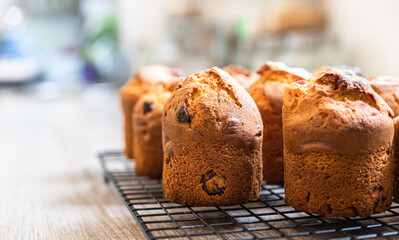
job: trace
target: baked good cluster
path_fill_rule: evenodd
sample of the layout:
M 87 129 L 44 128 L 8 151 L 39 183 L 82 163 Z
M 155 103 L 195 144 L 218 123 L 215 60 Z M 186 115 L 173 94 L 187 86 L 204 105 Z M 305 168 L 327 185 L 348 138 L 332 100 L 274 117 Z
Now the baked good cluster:
M 399 144 L 396 139 L 399 133 L 399 103 L 399 79 L 388 76 L 364 77 L 360 69 L 346 66 L 322 66 L 311 73 L 301 68 L 288 67 L 284 63 L 267 61 L 255 73 L 241 66 L 231 65 L 221 68 L 215 67 L 186 76 L 181 70 L 160 65 L 144 66 L 120 90 L 121 103 L 124 115 L 125 137 L 125 153 L 128 158 L 135 159 L 136 175 L 162 180 L 165 200 L 191 206 L 219 206 L 241 204 L 258 200 L 262 183 L 283 185 L 285 189 L 285 202 L 297 210 L 332 217 L 346 217 L 367 216 L 388 210 L 395 199 L 399 199 Z

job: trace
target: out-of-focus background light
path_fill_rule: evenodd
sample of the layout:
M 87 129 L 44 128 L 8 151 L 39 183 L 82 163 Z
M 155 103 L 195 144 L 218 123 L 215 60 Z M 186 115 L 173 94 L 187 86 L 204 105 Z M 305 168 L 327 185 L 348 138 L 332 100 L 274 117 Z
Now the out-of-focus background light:
M 282 61 L 289 65 L 304 67 L 311 71 L 321 65 L 339 65 L 343 64 L 360 66 L 366 76 L 375 75 L 390 75 L 399 76 L 399 70 L 396 66 L 396 59 L 399 52 L 399 28 L 398 1 L 392 0 L 326 0 L 322 1 L 310 0 L 205 0 L 201 1 L 187 0 L 174 0 L 168 1 L 152 0 L 2 0 L 0 5 L 0 82 L 8 83 L 38 81 L 43 85 L 53 85 L 52 89 L 65 90 L 78 89 L 98 83 L 110 83 L 110 85 L 119 86 L 140 67 L 147 64 L 161 63 L 182 68 L 189 73 L 215 65 L 222 66 L 232 63 L 240 64 L 255 70 L 265 60 Z

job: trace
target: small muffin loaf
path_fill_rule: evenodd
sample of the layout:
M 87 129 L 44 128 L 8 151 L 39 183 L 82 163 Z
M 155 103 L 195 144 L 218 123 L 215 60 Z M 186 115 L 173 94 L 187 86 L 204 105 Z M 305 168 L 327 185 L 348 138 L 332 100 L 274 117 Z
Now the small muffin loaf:
M 391 108 L 396 116 L 398 116 L 399 114 L 399 79 L 389 76 L 375 76 L 377 77 L 372 77 L 368 78 L 369 81 L 375 92 L 381 96 Z
M 261 150 L 263 130 L 260 114 L 254 102 L 248 93 L 231 76 L 215 66 L 214 68 L 196 73 L 185 78 L 178 86 L 165 105 L 163 113 L 163 143 L 164 157 L 163 180 L 164 197 L 169 201 L 192 206 L 212 206 L 231 205 L 249 202 L 258 199 L 261 187 L 262 175 Z
M 165 66 L 159 65 L 152 65 L 141 68 L 134 77 L 125 84 L 120 90 L 120 95 L 122 107 L 124 115 L 124 119 L 125 147 L 125 153 L 128 158 L 133 158 L 133 139 L 132 114 L 134 106 L 139 97 L 143 94 L 150 90 L 155 86 L 160 84 L 167 88 L 173 88 L 173 85 L 176 85 L 182 75 L 182 71 L 178 69 L 170 68 Z
M 356 75 L 352 70 L 329 69 L 305 81 L 299 81 L 286 87 L 283 110 L 284 158 L 284 172 L 285 202 L 298 210 L 333 217 L 344 217 L 367 216 L 385 211 L 391 206 L 393 183 L 394 164 L 392 147 L 394 133 L 393 112 L 381 97 L 375 93 L 367 80 Z
M 237 65 L 231 64 L 229 65 L 222 68 L 222 69 L 232 76 L 238 83 L 246 89 L 247 88 L 255 81 L 259 78 L 259 75 L 255 73 L 244 67 Z
M 362 70 L 358 67 L 353 67 L 346 65 L 340 65 L 336 66 L 333 66 L 330 68 L 346 70 L 351 70 L 358 76 L 364 77 L 363 76 Z M 330 67 L 326 65 L 323 65 L 321 66 L 313 72 L 313 75 L 315 75 L 320 72 L 323 72 L 329 69 Z
M 285 64 L 277 62 L 265 62 L 258 71 L 260 78 L 248 88 L 248 91 L 254 100 L 258 107 L 262 118 L 264 127 L 263 150 L 263 177 L 267 184 L 281 184 L 283 181 L 283 144 L 282 121 L 282 110 L 284 95 L 284 90 L 287 85 L 293 82 L 310 77 L 310 75 L 306 70 L 299 68 L 288 68 Z
M 395 174 L 394 187 L 393 196 L 395 201 L 398 202 L 399 200 L 399 116 L 394 119 L 395 134 L 394 135 L 394 143 L 393 150 L 394 148 L 395 167 Z
M 133 149 L 135 160 L 135 165 L 137 176 L 147 176 L 150 178 L 161 178 L 162 176 L 163 155 L 162 146 L 162 113 L 165 102 L 169 98 L 171 93 L 167 91 L 164 91 L 163 88 L 149 92 L 148 92 L 141 96 L 135 105 L 133 115 Z

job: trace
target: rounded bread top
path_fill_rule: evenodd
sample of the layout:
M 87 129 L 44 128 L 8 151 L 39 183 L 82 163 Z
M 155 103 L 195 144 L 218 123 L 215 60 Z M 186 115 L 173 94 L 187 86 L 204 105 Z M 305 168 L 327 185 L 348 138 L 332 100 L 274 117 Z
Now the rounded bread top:
M 135 78 L 139 82 L 143 84 L 145 83 L 148 84 L 154 84 L 164 82 L 168 82 L 176 78 L 179 78 L 183 76 L 183 74 L 182 70 L 176 68 L 172 68 L 161 65 L 150 65 L 140 69 L 137 73 Z
M 176 142 L 186 143 L 191 141 L 205 141 L 226 143 L 246 147 L 260 144 L 263 131 L 263 126 L 259 111 L 250 95 L 226 72 L 216 67 L 210 69 L 198 72 L 187 77 L 182 81 L 178 85 L 165 105 L 163 113 L 163 120 L 164 142 L 172 138 Z
M 245 88 L 249 86 L 260 77 L 259 76 L 258 74 L 253 72 L 246 68 L 238 65 L 232 64 L 229 65 L 222 68 L 222 69 L 232 76 L 235 80 Z
M 385 92 L 397 92 L 399 89 L 399 79 L 391 76 L 374 76 L 368 78 L 369 81 L 374 90 L 379 94 Z
M 258 69 L 257 73 L 260 75 L 260 79 L 253 84 L 266 83 L 274 81 L 283 83 L 290 84 L 299 80 L 308 78 L 312 75 L 309 72 L 302 68 L 289 67 L 281 62 L 277 62 L 267 61 Z
M 281 108 L 283 104 L 284 92 L 285 86 L 296 81 L 301 80 L 307 79 L 311 75 L 305 69 L 299 68 L 291 68 L 280 62 L 274 62 L 268 61 L 263 64 L 258 71 L 258 74 L 260 74 L 260 78 L 249 87 L 248 91 L 252 97 L 256 102 L 258 106 L 266 107 L 272 109 L 278 109 L 281 116 Z
M 333 66 L 330 68 L 346 70 L 351 70 L 357 75 L 363 77 L 363 75 L 362 71 L 359 67 L 355 66 L 354 67 L 346 65 L 336 65 L 338 66 Z M 321 66 L 313 72 L 313 75 L 315 75 L 320 72 L 322 72 L 327 70 L 331 67 L 327 65 L 323 65 Z
M 368 78 L 369 81 L 375 92 L 381 96 L 391 108 L 395 114 L 395 116 L 399 115 L 399 79 L 394 77 L 388 76 L 375 76 L 377 77 L 372 77 Z
M 183 71 L 179 69 L 175 68 L 171 68 L 163 65 L 151 65 L 140 68 L 134 77 L 130 80 L 122 87 L 122 91 L 129 93 L 130 92 L 140 91 L 144 91 L 153 87 L 159 85 L 168 90 L 173 90 L 176 85 L 183 75 Z
M 351 70 L 329 68 L 318 73 L 306 81 L 301 80 L 288 86 L 285 90 L 283 113 L 283 122 L 285 147 L 291 151 L 295 152 L 318 151 L 328 151 L 349 154 L 356 154 L 360 152 L 372 152 L 387 147 L 392 143 L 393 133 L 393 112 L 383 99 L 373 90 L 368 81 Z

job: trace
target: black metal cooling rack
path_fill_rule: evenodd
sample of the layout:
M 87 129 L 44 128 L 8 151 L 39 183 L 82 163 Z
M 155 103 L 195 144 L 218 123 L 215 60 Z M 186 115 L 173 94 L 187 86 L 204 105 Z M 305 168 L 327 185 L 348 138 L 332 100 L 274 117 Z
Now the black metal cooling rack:
M 259 201 L 240 205 L 224 207 L 190 207 L 166 201 L 163 197 L 161 182 L 137 176 L 133 170 L 134 162 L 125 158 L 121 152 L 105 152 L 98 154 L 104 171 L 105 180 L 115 186 L 122 199 L 143 232 L 150 239 L 299 239 L 338 239 L 342 240 L 353 239 L 399 239 L 399 204 L 393 203 L 391 209 L 384 213 L 373 215 L 369 217 L 345 218 L 335 218 L 323 217 L 313 214 L 296 211 L 284 203 L 284 189 L 280 186 L 263 185 Z

